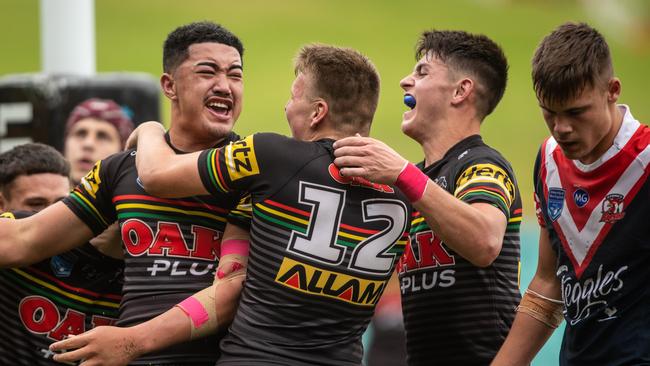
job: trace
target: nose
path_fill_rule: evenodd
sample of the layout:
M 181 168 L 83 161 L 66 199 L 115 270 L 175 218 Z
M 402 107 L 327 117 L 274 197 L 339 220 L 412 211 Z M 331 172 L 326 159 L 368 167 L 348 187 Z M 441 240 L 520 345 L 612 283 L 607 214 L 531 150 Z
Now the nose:
M 554 119 L 552 123 L 553 123 L 553 132 L 554 132 L 556 136 L 561 136 L 569 134 L 573 131 L 572 126 L 568 119 L 564 118 L 560 115 L 556 115 Z
M 81 141 L 81 146 L 85 149 L 93 149 L 97 141 L 97 137 L 95 133 L 89 133 L 85 135 Z
M 414 80 L 411 73 L 401 80 L 400 81 L 400 86 L 403 90 L 408 91 L 414 84 Z
M 224 73 L 217 73 L 212 89 L 213 94 L 229 96 L 230 94 L 230 87 L 229 83 L 228 78 Z

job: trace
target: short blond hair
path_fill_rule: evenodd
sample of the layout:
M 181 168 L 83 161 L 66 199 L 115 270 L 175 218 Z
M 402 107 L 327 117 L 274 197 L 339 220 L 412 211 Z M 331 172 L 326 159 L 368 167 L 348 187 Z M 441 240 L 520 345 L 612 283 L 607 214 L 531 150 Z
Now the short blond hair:
M 378 104 L 380 85 L 379 75 L 375 67 L 369 59 L 354 49 L 318 44 L 311 44 L 303 47 L 295 58 L 295 73 L 309 74 L 313 81 L 313 92 L 315 97 L 321 97 L 328 103 L 330 116 L 336 125 L 358 128 L 367 126 L 371 123 Z

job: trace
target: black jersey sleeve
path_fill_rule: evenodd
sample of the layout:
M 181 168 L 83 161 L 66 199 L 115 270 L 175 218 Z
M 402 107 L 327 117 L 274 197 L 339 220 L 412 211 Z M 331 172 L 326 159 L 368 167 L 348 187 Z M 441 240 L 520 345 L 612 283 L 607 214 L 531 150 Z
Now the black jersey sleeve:
M 510 217 L 510 209 L 516 198 L 517 193 L 516 186 L 516 181 L 511 167 L 506 161 L 495 154 L 489 154 L 493 150 L 479 152 L 465 162 L 459 170 L 455 182 L 454 196 L 467 203 L 471 203 L 482 202 L 491 204 L 501 210 L 508 220 Z
M 216 195 L 232 191 L 241 191 L 269 193 L 273 189 L 270 183 L 280 177 L 289 178 L 302 168 L 302 164 L 305 164 L 324 151 L 319 149 L 314 145 L 273 133 L 257 133 L 223 147 L 204 151 L 199 158 L 198 167 L 202 182 L 210 194 Z M 286 161 L 291 161 L 290 165 Z
M 112 200 L 113 181 L 118 173 L 119 166 L 124 159 L 130 152 L 123 152 L 111 156 L 103 160 L 98 161 L 90 172 L 82 179 L 80 183 L 63 202 L 69 208 L 97 235 L 101 233 L 116 220 L 116 212 Z
M 236 208 L 230 211 L 227 217 L 228 223 L 235 225 L 246 230 L 250 230 L 252 218 L 252 212 L 251 195 L 247 193 L 242 196 Z
M 533 173 L 534 195 L 535 211 L 539 226 L 542 228 L 547 228 L 546 219 L 542 207 L 542 203 L 540 199 L 543 195 L 543 186 L 540 175 L 541 173 L 542 156 L 544 145 L 539 150 L 535 161 Z

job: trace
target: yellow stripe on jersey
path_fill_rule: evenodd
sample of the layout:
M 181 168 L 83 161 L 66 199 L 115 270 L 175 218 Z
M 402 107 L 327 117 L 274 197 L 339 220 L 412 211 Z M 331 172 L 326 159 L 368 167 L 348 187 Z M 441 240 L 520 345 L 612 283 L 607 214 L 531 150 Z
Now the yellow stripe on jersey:
M 95 304 L 113 308 L 119 308 L 119 303 L 103 301 L 96 301 L 80 296 L 74 294 L 63 290 L 58 287 L 51 284 L 38 279 L 19 269 L 11 269 L 15 272 L 28 279 L 33 282 L 37 283 L 42 286 L 67 297 L 87 304 Z
M 200 211 L 188 210 L 184 210 L 176 208 L 164 206 L 151 205 L 145 204 L 134 204 L 120 204 L 116 205 L 116 210 L 119 211 L 125 209 L 135 208 L 136 209 L 145 209 L 157 211 L 162 211 L 179 213 L 187 215 L 192 215 L 204 217 L 223 222 L 228 221 L 223 217 Z
M 85 202 L 88 207 L 92 210 L 101 221 L 103 225 L 108 226 L 110 225 L 108 223 L 103 216 L 91 202 L 85 197 L 81 194 L 77 192 L 73 191 L 71 194 Z
M 224 152 L 228 171 L 231 181 L 234 181 L 249 176 L 256 175 L 260 173 L 254 148 L 253 139 L 253 134 L 241 140 L 227 145 Z
M 300 223 L 301 224 L 306 225 L 310 224 L 308 220 L 300 219 L 294 216 L 289 215 L 262 205 L 258 203 L 259 204 L 255 204 L 256 207 L 263 211 L 267 212 L 294 222 Z

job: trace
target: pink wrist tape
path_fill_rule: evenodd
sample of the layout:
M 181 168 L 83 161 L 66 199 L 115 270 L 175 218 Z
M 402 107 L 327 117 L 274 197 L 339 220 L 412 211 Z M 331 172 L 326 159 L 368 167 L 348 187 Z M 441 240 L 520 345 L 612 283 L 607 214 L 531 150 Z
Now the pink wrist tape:
M 230 254 L 235 254 L 244 256 L 248 256 L 249 252 L 249 240 L 234 239 L 230 239 L 232 240 L 227 240 L 221 243 L 221 257 Z
M 207 321 L 209 320 L 209 316 L 206 310 L 202 304 L 198 300 L 193 297 L 188 297 L 180 303 L 176 305 L 190 318 L 195 328 L 199 327 Z
M 417 202 L 423 195 L 427 185 L 429 178 L 412 163 L 407 163 L 399 175 L 395 183 L 395 184 L 407 197 L 412 202 Z

